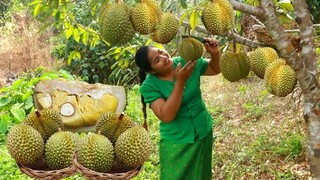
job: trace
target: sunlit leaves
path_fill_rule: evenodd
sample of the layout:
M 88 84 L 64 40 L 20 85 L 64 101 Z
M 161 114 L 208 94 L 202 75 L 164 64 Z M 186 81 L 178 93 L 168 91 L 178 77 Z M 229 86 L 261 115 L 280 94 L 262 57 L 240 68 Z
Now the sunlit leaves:
M 68 64 L 70 65 L 72 60 L 76 59 L 80 60 L 81 58 L 81 56 L 80 52 L 79 52 L 76 50 L 75 50 L 71 52 L 68 58 Z

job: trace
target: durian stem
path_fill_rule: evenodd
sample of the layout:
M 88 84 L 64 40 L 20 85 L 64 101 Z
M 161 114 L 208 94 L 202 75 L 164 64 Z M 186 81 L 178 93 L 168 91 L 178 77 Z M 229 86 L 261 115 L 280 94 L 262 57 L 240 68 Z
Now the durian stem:
M 236 42 L 234 38 L 233 39 L 233 53 L 236 53 Z M 235 32 L 231 31 L 232 35 L 232 37 L 234 37 L 234 33 Z
M 124 112 L 123 112 L 119 115 L 118 120 L 122 120 L 124 115 Z
M 36 108 L 35 113 L 37 117 L 41 117 L 40 111 L 37 109 Z

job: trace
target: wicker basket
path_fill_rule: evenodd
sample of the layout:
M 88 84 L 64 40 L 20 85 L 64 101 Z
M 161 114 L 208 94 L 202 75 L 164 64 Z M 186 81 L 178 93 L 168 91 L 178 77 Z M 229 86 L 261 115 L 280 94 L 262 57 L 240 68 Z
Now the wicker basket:
M 73 165 L 69 167 L 63 169 L 57 170 L 38 170 L 32 169 L 28 167 L 24 166 L 20 164 L 17 164 L 21 172 L 29 176 L 30 177 L 41 180 L 57 180 L 68 177 L 76 173 L 77 172 L 75 167 Z
M 133 170 L 131 170 L 124 172 L 110 172 L 106 173 L 98 172 L 91 170 L 81 165 L 77 160 L 76 156 L 74 154 L 73 161 L 74 165 L 79 173 L 83 176 L 89 179 L 94 180 L 128 180 L 138 175 L 142 168 L 142 166 Z

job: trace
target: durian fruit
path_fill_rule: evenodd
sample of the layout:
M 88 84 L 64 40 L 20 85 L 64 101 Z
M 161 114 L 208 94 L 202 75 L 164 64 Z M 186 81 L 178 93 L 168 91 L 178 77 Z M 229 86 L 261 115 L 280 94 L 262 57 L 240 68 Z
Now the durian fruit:
M 141 3 L 148 5 L 152 14 L 152 20 L 154 24 L 156 24 L 160 23 L 161 19 L 161 17 L 163 13 L 159 4 L 154 0 L 141 0 Z
M 280 97 L 284 97 L 286 96 L 292 92 L 295 86 L 297 81 L 295 72 L 292 68 L 291 66 L 287 65 L 285 60 L 281 58 L 279 58 L 279 59 L 269 64 L 266 69 L 265 74 L 265 86 L 269 93 L 273 94 Z
M 191 61 L 199 59 L 203 54 L 203 43 L 194 38 L 184 38 L 181 42 L 178 48 L 178 52 L 181 57 L 186 61 L 192 60 Z
M 228 0 L 213 0 L 212 2 L 208 2 L 207 6 L 203 9 L 201 19 L 205 27 L 211 34 L 216 35 L 221 34 L 225 32 L 232 27 L 233 27 L 234 21 L 234 13 L 233 8 L 231 4 Z
M 120 135 L 121 134 L 128 129 L 132 127 L 137 126 L 136 125 L 132 119 L 127 115 L 123 113 L 111 112 L 106 112 L 97 120 L 96 129 L 96 133 L 101 134 L 105 136 L 114 144 Z
M 81 139 L 78 144 L 76 149 L 76 153 L 77 161 L 83 166 L 91 170 L 99 172 L 106 172 L 110 170 L 112 168 L 114 156 L 114 148 L 111 142 L 105 136 L 98 134 L 94 133 L 90 133 L 83 137 Z
M 258 48 L 248 54 L 249 58 L 250 65 L 251 69 L 254 73 L 254 74 L 258 76 L 259 78 L 264 79 L 264 76 L 267 65 L 276 60 L 279 58 L 277 53 L 273 48 L 269 47 L 262 47 Z
M 151 139 L 147 131 L 144 127 L 138 126 L 136 127 L 130 128 L 121 134 L 118 139 L 115 146 L 115 150 L 116 158 L 123 164 L 127 167 L 128 167 L 133 169 L 141 166 L 149 157 L 151 153 L 153 148 Z
M 153 41 L 158 43 L 165 44 L 169 43 L 176 35 L 178 31 L 179 27 L 179 21 L 172 13 L 168 12 L 162 14 L 160 24 L 156 26 L 156 29 L 154 33 L 150 35 L 150 37 Z
M 141 34 L 146 35 L 151 33 L 154 32 L 156 24 L 155 20 L 154 22 L 154 17 L 153 13 L 148 5 L 144 3 L 139 3 L 131 9 L 130 15 L 130 19 L 135 30 Z
M 76 134 L 69 131 L 59 131 L 61 132 L 57 132 L 50 137 L 47 141 L 45 145 L 45 156 L 47 164 L 50 169 L 56 170 L 65 168 L 71 166 L 73 161 L 73 154 L 75 151 L 76 145 L 79 137 Z
M 250 66 L 249 62 L 248 57 L 244 52 L 232 53 L 234 52 L 225 52 L 222 56 L 220 62 L 220 69 L 222 74 L 224 78 L 231 82 L 234 82 L 247 77 L 250 71 Z
M 127 4 L 123 3 L 115 3 L 113 4 L 109 4 L 105 5 L 104 9 L 103 9 L 99 19 L 100 33 L 102 38 L 111 44 L 117 45 L 129 42 L 134 36 L 135 32 L 135 31 L 132 24 L 130 20 L 130 8 Z
M 34 111 L 27 115 L 23 122 L 24 123 L 31 126 L 37 130 L 42 136 L 44 140 L 45 141 L 54 133 L 64 129 L 64 125 L 60 115 L 56 110 L 51 109 L 47 109 L 37 110 L 37 109 Z
M 15 159 L 17 163 L 30 167 L 34 165 L 42 158 L 43 158 L 44 148 L 44 141 L 40 133 L 32 127 L 28 125 L 24 124 L 20 124 L 14 125 L 9 131 L 6 144 L 9 152 L 11 156 Z

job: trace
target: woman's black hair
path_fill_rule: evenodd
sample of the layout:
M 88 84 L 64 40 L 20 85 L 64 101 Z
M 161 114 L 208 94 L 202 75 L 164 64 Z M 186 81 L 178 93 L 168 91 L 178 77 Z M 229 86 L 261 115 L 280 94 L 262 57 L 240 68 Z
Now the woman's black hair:
M 146 72 L 150 72 L 148 71 L 152 70 L 151 65 L 149 61 L 148 56 L 149 48 L 152 46 L 144 46 L 140 48 L 139 48 L 136 53 L 135 56 L 135 62 L 139 69 L 139 73 L 140 85 L 142 84 L 146 77 Z M 144 123 L 146 123 L 147 116 L 146 109 L 146 104 L 144 100 L 144 98 L 141 94 L 141 102 L 143 106 L 142 109 L 145 121 Z M 146 126 L 146 124 L 143 125 Z

